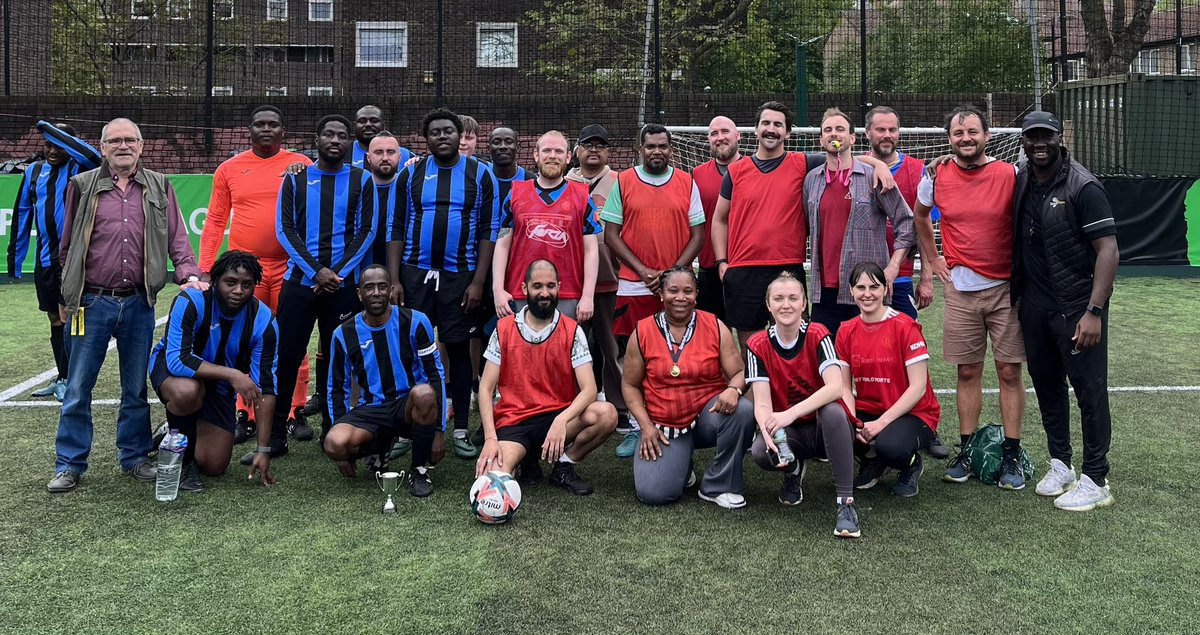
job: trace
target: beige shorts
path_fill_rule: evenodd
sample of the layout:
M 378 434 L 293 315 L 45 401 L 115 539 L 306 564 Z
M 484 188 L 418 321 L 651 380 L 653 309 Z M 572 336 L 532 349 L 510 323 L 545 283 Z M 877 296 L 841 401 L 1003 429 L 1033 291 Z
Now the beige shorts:
M 943 328 L 943 356 L 946 361 L 955 364 L 975 364 L 985 362 L 987 342 L 990 335 L 995 361 L 1005 363 L 1020 363 L 1025 361 L 1024 343 L 1016 309 L 1010 305 L 1010 285 L 1006 283 L 979 291 L 961 292 L 948 285 L 944 289 L 945 306 Z

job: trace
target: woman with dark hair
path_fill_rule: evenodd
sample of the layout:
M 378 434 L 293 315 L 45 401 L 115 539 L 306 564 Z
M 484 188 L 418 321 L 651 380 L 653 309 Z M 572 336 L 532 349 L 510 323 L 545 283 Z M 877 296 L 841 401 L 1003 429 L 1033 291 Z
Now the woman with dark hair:
M 745 507 L 742 460 L 755 426 L 751 402 L 742 398 L 745 387 L 742 362 L 729 329 L 712 314 L 696 310 L 697 280 L 690 266 L 677 266 L 661 274 L 659 289 L 663 310 L 638 322 L 627 349 L 621 390 L 631 415 L 642 423 L 642 434 L 634 465 L 634 482 L 639 501 L 657 506 L 678 500 L 696 478 L 691 469 L 693 449 L 716 447 L 714 459 L 700 482 L 699 497 L 727 509 Z
M 836 351 L 843 364 L 846 404 L 865 424 L 858 432 L 856 451 L 861 461 L 855 488 L 870 489 L 890 467 L 901 472 L 892 490 L 893 495 L 908 497 L 917 496 L 919 478 L 924 468 L 918 451 L 932 443 L 940 416 L 940 407 L 929 382 L 927 346 L 919 324 L 906 315 L 885 305 L 886 281 L 883 269 L 874 263 L 864 262 L 855 266 L 851 273 L 850 284 L 853 298 L 860 311 L 860 316 L 842 323 L 837 337 Z
M 805 320 L 806 295 L 803 283 L 791 272 L 784 272 L 767 285 L 766 305 L 774 325 L 752 335 L 747 342 L 746 380 L 753 392 L 754 412 L 760 434 L 755 437 L 751 450 L 752 458 L 762 469 L 783 471 L 785 476 L 778 500 L 785 505 L 797 505 L 803 500 L 802 483 L 808 458 L 828 459 L 834 475 L 837 513 L 834 535 L 851 539 L 860 536 L 857 515 L 853 505 L 854 445 L 853 419 L 841 399 L 844 392 L 842 373 L 832 337 L 822 324 Z

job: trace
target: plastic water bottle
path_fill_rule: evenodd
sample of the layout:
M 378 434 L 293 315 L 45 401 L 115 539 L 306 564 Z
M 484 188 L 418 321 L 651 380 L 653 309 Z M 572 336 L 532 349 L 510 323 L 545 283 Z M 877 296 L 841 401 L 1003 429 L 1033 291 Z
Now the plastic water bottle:
M 787 442 L 787 435 L 783 429 L 779 429 L 773 435 L 773 440 L 778 449 L 778 454 L 780 463 L 787 465 L 791 463 L 796 459 Z
M 163 439 L 159 447 L 156 483 L 156 500 L 165 502 L 175 500 L 177 496 L 182 469 L 183 457 L 188 444 L 188 437 L 173 428 Z

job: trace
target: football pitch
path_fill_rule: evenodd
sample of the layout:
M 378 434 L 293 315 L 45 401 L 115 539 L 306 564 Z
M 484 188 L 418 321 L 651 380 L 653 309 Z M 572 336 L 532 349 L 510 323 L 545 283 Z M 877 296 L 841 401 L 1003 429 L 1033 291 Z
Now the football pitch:
M 1200 278 L 1132 277 L 1123 269 L 1112 301 L 1109 376 L 1114 427 L 1110 480 L 1117 505 L 1086 514 L 1062 513 L 1032 491 L 1049 462 L 1033 394 L 1024 417 L 1026 445 L 1039 471 L 1023 492 L 1004 492 L 975 480 L 959 486 L 939 482 L 944 463 L 927 458 L 919 497 L 904 500 L 889 495 L 894 473 L 857 498 L 863 537 L 854 541 L 834 539 L 833 485 L 827 464 L 811 464 L 801 505 L 787 509 L 775 499 L 782 478 L 745 461 L 747 508 L 731 512 L 699 500 L 691 489 L 677 505 L 646 508 L 634 498 L 631 463 L 614 458 L 614 438 L 584 462 L 579 472 L 597 488 L 591 497 L 576 497 L 544 483 L 525 489 L 521 510 L 509 526 L 488 527 L 471 518 L 466 501 L 475 463 L 448 456 L 434 472 L 435 494 L 421 501 L 401 489 L 394 518 L 379 514 L 384 498 L 371 479 L 344 480 L 314 442 L 292 443 L 290 455 L 271 464 L 280 484 L 268 489 L 246 480 L 246 469 L 235 463 L 222 479 L 206 478 L 207 492 L 156 503 L 152 485 L 124 478 L 115 464 L 115 405 L 95 406 L 95 442 L 89 469 L 75 493 L 49 495 L 58 409 L 11 403 L 29 400 L 27 390 L 0 403 L 0 633 L 854 633 L 1200 633 L 1200 544 L 1195 473 L 1200 454 Z M 47 324 L 30 284 L 0 285 L 0 393 L 51 368 Z M 934 389 L 953 389 L 955 371 L 941 359 L 941 293 L 922 318 L 931 350 Z M 99 378 L 95 399 L 119 396 L 114 350 Z M 940 393 L 943 440 L 957 441 L 953 391 Z M 999 420 L 997 396 L 989 392 L 984 399 L 984 422 Z M 1076 463 L 1082 459 L 1077 409 L 1072 409 Z M 165 315 L 172 295 L 164 290 L 157 312 Z M 987 369 L 985 387 L 996 387 L 994 368 Z M 701 452 L 696 466 L 705 467 L 712 453 Z

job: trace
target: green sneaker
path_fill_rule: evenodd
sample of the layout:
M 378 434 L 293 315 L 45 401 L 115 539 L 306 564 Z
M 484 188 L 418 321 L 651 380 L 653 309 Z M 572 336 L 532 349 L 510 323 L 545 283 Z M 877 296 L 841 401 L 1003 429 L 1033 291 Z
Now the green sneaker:
M 402 438 L 398 438 L 392 447 L 387 457 L 389 461 L 396 460 L 408 453 L 411 449 L 412 443 L 410 439 Z
M 474 459 L 478 457 L 480 451 L 472 442 L 469 436 L 459 437 L 455 436 L 453 440 L 453 448 L 456 455 L 462 459 Z
M 54 396 L 57 387 L 61 382 L 64 386 L 65 391 L 65 380 L 58 379 L 54 379 L 41 388 L 30 393 L 30 397 L 36 397 L 40 398 Z
M 632 458 L 637 451 L 640 445 L 640 430 L 633 430 L 625 434 L 624 439 L 615 451 L 618 458 Z

